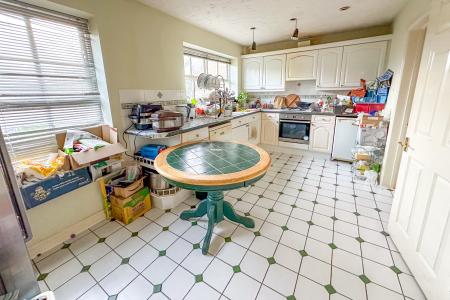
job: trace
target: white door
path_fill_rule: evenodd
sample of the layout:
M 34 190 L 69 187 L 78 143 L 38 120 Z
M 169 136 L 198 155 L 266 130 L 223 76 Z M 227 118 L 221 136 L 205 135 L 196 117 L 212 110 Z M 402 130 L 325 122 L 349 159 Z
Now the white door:
M 286 54 L 278 55 L 268 56 L 264 57 L 263 85 L 265 90 L 284 90 L 285 86 L 285 66 Z
M 255 58 L 249 58 L 243 59 L 242 63 L 243 77 L 243 86 L 244 90 L 261 90 L 263 87 L 263 57 L 257 57 Z
M 340 87 L 340 77 L 343 51 L 343 47 L 333 48 L 323 49 L 319 50 L 318 57 L 317 87 L 321 88 Z
M 380 75 L 383 73 L 385 65 L 385 61 L 387 45 L 387 41 L 382 41 L 380 42 L 368 43 L 344 47 L 342 66 L 341 80 L 340 81 L 341 87 L 360 87 L 360 79 L 364 79 L 368 82 L 373 81 Z
M 278 121 L 272 120 L 262 120 L 261 131 L 261 144 L 277 145 L 278 143 L 278 134 L 279 126 Z
M 450 103 L 449 99 L 450 89 L 450 0 L 434 0 L 431 13 L 429 18 L 430 22 L 427 32 L 407 134 L 410 146 L 403 155 L 389 223 L 389 231 L 395 243 L 428 299 L 450 299 Z
M 316 70 L 318 53 L 317 49 L 312 51 L 307 51 L 292 53 L 287 54 L 286 59 L 286 80 L 312 80 L 316 79 Z

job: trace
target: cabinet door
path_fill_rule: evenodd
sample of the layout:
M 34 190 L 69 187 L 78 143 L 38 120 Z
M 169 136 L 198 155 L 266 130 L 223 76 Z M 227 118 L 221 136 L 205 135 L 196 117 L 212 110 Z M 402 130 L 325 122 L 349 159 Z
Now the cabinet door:
M 249 123 L 249 142 L 253 144 L 258 144 L 260 140 L 260 122 L 256 120 Z
M 338 48 L 321 49 L 318 53 L 318 68 L 317 83 L 317 87 L 322 88 L 333 88 L 340 87 L 340 78 L 342 61 L 343 47 L 336 47 Z
M 380 75 L 383 73 L 385 65 L 385 61 L 387 45 L 387 41 L 378 42 L 347 46 L 344 47 L 343 55 L 341 79 L 340 83 L 342 87 L 356 87 L 360 86 L 360 79 L 364 79 L 368 82 L 373 81 Z
M 286 55 L 284 54 L 282 55 L 278 55 L 268 56 L 264 57 L 264 63 L 263 80 L 264 86 L 263 84 L 265 90 L 285 90 L 285 65 Z
M 243 90 L 261 90 L 263 87 L 263 57 L 257 57 L 255 58 L 249 58 L 243 59 L 242 63 L 243 81 Z
M 279 126 L 278 121 L 270 120 L 262 120 L 261 133 L 261 144 L 277 145 L 278 143 L 278 134 Z
M 316 70 L 318 53 L 317 49 L 313 51 L 308 51 L 292 53 L 287 54 L 286 59 L 286 80 L 311 80 L 316 79 Z
M 232 129 L 232 140 L 242 142 L 248 142 L 249 140 L 249 124 L 245 124 L 245 125 L 240 126 Z
M 333 134 L 333 127 L 328 124 L 311 124 L 311 131 L 310 135 L 311 137 L 310 146 L 310 150 L 314 151 L 321 152 L 331 153 L 332 148 Z

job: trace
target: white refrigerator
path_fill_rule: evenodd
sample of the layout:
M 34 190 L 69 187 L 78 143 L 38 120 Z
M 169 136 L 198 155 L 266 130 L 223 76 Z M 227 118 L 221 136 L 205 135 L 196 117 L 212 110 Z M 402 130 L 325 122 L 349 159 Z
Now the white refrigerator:
M 358 127 L 354 124 L 357 118 L 353 117 L 337 117 L 336 120 L 335 130 L 333 143 L 332 154 L 331 156 L 333 160 L 337 160 L 346 161 L 350 162 L 353 161 L 352 148 L 356 146 L 356 143 Z

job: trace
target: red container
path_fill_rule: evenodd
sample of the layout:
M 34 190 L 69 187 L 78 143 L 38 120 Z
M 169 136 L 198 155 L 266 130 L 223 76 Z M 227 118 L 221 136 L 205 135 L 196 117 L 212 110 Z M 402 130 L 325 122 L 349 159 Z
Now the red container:
M 373 103 L 359 103 L 354 105 L 354 112 L 357 113 L 361 112 L 365 113 L 369 113 L 376 112 L 383 110 L 385 106 L 385 104 Z

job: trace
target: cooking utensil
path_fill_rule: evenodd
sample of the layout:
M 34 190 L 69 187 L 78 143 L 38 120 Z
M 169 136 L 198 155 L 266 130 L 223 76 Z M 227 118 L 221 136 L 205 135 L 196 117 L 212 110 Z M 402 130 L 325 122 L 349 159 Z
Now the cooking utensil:
M 183 105 L 176 105 L 175 111 L 182 113 L 185 118 L 186 123 L 188 120 L 189 122 L 189 118 L 191 110 L 191 109 L 190 105 L 187 104 Z
M 128 116 L 131 121 L 134 125 L 137 130 L 147 130 L 152 128 L 152 125 L 151 114 L 159 110 L 162 110 L 162 106 L 158 104 L 137 104 L 132 107 L 131 114 Z
M 288 94 L 290 95 L 286 96 L 286 106 L 289 108 L 294 108 L 298 107 L 298 106 L 300 102 L 300 97 L 298 95 L 294 94 Z
M 276 96 L 274 100 L 274 106 L 277 110 L 278 109 L 286 108 L 286 98 L 282 96 Z
M 157 132 L 164 132 L 176 130 L 183 126 L 183 121 L 184 117 L 182 113 L 164 110 L 161 110 L 151 115 L 152 125 L 153 129 Z

